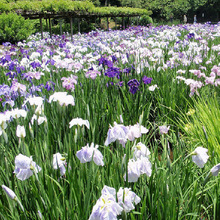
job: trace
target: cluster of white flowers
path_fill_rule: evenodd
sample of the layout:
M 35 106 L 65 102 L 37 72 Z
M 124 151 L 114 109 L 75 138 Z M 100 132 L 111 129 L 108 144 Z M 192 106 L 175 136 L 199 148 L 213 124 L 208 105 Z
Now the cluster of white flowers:
M 72 105 L 73 107 L 75 104 L 74 97 L 71 95 L 67 95 L 67 92 L 55 92 L 54 94 L 49 97 L 49 102 L 50 104 L 53 100 L 53 102 L 57 102 L 62 106 Z
M 134 204 L 138 204 L 141 200 L 134 192 L 132 192 L 130 188 L 120 188 L 118 192 L 117 193 L 117 202 L 116 199 L 116 191 L 113 187 L 104 186 L 101 192 L 101 196 L 97 201 L 95 205 L 89 218 L 89 220 L 101 220 L 106 219 L 117 220 L 117 216 L 122 215 L 120 214 L 124 211 L 126 213 L 127 213 L 134 209 Z
M 110 127 L 107 134 L 107 138 L 105 142 L 105 146 L 107 146 L 111 143 L 117 140 L 121 143 L 124 148 L 127 141 L 128 140 L 133 141 L 136 139 L 134 138 L 139 138 L 144 134 L 148 133 L 148 129 L 138 123 L 134 125 L 125 126 L 121 124 L 116 124 L 118 123 L 114 122 L 114 127 Z
M 128 166 L 128 178 L 125 173 L 124 178 L 124 180 L 128 179 L 128 182 L 137 182 L 137 181 L 140 176 L 140 175 L 145 174 L 150 177 L 152 172 L 152 166 L 148 156 L 150 155 L 150 151 L 149 150 L 143 143 L 139 142 L 138 144 L 133 147 L 133 151 L 134 151 L 132 159 L 129 159 Z

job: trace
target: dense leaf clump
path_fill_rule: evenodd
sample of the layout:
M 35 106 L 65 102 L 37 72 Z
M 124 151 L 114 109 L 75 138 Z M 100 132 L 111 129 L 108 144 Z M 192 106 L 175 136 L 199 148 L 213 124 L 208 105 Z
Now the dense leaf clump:
M 28 20 L 26 20 L 21 16 L 14 13 L 10 13 L 8 14 L 4 13 L 0 15 L 0 43 L 7 42 L 5 41 L 13 43 L 27 39 L 27 37 L 31 35 L 34 31 L 33 23 Z

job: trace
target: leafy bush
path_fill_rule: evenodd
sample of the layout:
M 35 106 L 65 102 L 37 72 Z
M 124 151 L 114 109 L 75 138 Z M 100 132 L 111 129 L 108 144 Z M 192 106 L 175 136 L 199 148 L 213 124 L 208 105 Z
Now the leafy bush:
M 144 15 L 140 17 L 140 25 L 145 26 L 149 24 L 153 24 L 153 22 L 152 18 L 146 15 Z
M 10 13 L 8 14 L 4 13 L 0 15 L 0 43 L 7 42 L 15 43 L 19 41 L 27 39 L 27 37 L 33 33 L 34 33 L 34 23 L 27 19 L 27 20 L 21 16 L 14 13 Z

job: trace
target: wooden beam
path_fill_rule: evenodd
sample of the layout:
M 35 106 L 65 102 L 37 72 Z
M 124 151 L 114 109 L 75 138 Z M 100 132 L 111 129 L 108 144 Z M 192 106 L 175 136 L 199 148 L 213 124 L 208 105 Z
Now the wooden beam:
M 42 22 L 42 18 L 40 18 L 40 25 L 41 35 L 41 39 L 43 39 L 43 29 Z
M 72 24 L 73 26 L 73 21 L 72 17 L 70 17 L 70 21 L 71 35 L 71 42 L 73 39 L 73 27 Z

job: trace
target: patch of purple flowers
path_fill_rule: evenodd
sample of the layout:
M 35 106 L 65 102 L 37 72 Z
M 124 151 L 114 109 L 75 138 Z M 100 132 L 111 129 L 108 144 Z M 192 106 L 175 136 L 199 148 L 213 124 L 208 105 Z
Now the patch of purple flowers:
M 187 35 L 188 39 L 194 38 L 195 36 L 195 34 L 194 33 L 190 33 Z
M 119 79 L 120 75 L 120 71 L 121 73 L 120 68 L 115 67 L 111 67 L 107 69 L 105 73 L 105 76 L 107 76 L 111 78 L 116 77 Z
M 136 90 L 139 90 L 139 86 L 140 84 L 138 80 L 136 79 L 133 79 L 129 80 L 127 84 L 129 87 L 129 91 L 133 94 L 134 94 L 138 91 Z
M 152 80 L 152 78 L 145 76 L 143 76 L 142 79 L 143 83 L 146 84 L 150 84 Z

